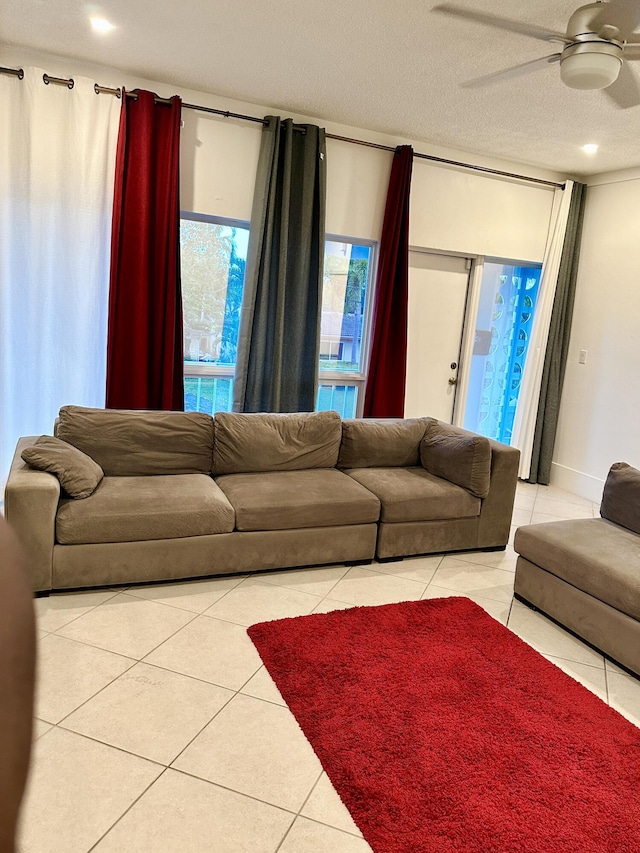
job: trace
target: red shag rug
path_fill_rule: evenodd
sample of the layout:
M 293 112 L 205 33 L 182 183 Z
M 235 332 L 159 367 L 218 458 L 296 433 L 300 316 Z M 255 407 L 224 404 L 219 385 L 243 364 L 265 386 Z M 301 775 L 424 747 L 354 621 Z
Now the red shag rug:
M 448 598 L 352 609 L 256 624 L 248 632 L 281 692 L 368 843 L 376 853 L 636 853 L 640 850 L 640 730 L 532 649 L 468 598 Z

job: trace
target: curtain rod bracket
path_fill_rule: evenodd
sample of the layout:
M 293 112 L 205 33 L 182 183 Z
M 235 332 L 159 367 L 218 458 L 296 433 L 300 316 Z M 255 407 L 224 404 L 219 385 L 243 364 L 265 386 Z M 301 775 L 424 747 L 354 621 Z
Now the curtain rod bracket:
M 0 67 L 0 74 L 5 74 L 10 76 L 14 76 L 21 80 L 24 78 L 24 71 L 22 68 L 16 69 L 4 67 Z
M 70 89 L 73 89 L 75 84 L 73 78 L 59 78 L 51 76 L 44 72 L 43 77 L 44 85 L 48 85 L 51 83 L 58 85 L 63 85 Z
M 115 88 L 103 87 L 96 83 L 95 82 L 94 87 L 94 92 L 98 95 L 102 93 L 115 95 L 120 100 L 122 96 L 122 92 L 121 88 Z

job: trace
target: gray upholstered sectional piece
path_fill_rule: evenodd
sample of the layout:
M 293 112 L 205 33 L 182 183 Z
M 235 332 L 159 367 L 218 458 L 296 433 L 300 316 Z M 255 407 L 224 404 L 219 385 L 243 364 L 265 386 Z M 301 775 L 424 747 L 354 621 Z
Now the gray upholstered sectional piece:
M 640 676 L 640 472 L 625 463 L 616 463 L 611 469 L 605 487 L 600 518 L 585 518 L 543 523 L 518 528 L 513 545 L 518 554 L 514 591 L 519 599 L 536 607 L 627 668 Z
M 421 455 L 410 456 L 400 440 L 395 458 L 383 441 L 379 451 L 369 446 L 369 466 L 345 467 L 344 471 L 380 498 L 381 508 L 376 551 L 377 559 L 392 559 L 399 556 L 480 549 L 504 548 L 508 541 L 518 473 L 519 451 L 505 445 L 427 418 L 419 448 L 428 442 L 431 432 L 440 438 L 443 431 L 452 436 L 452 447 L 460 448 L 460 439 L 466 439 L 467 450 L 481 439 L 480 455 L 484 456 L 488 469 L 487 476 L 489 490 L 481 500 L 469 490 L 475 480 L 475 471 L 468 465 L 469 457 L 465 452 L 451 457 L 448 468 L 442 468 L 439 459 L 439 470 L 446 470 L 451 479 L 434 475 L 419 464 Z M 343 421 L 343 448 L 346 434 L 353 432 L 366 433 L 369 421 Z M 342 464 L 345 456 L 341 450 L 338 465 Z M 466 480 L 467 489 L 458 485 Z
M 20 439 L 5 493 L 5 512 L 27 553 L 36 591 L 155 581 L 269 569 L 393 558 L 414 554 L 504 547 L 508 539 L 517 477 L 518 451 L 427 418 L 389 421 L 343 420 L 334 412 L 287 414 L 216 414 L 100 410 L 63 406 L 55 429 L 54 460 L 44 471 L 28 466 L 21 453 L 36 440 Z M 104 473 L 90 496 L 75 500 L 61 489 L 60 481 L 74 482 L 65 466 L 65 447 L 72 467 L 82 450 Z M 421 465 L 421 443 L 436 434 L 445 451 L 439 462 L 440 476 Z M 483 498 L 472 493 L 479 472 L 489 486 Z M 51 442 L 38 451 L 36 465 L 49 464 L 40 458 Z

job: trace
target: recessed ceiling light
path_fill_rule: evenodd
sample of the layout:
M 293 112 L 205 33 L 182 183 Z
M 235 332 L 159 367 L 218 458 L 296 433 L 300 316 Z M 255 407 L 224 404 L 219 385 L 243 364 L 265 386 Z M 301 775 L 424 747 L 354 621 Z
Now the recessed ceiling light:
M 103 34 L 107 33 L 113 29 L 114 25 L 104 18 L 94 16 L 90 18 L 91 25 L 94 31 Z
M 591 144 L 586 144 L 582 146 L 582 150 L 586 153 L 590 154 L 594 154 L 596 153 L 598 149 L 598 145 L 594 143 L 589 143 Z

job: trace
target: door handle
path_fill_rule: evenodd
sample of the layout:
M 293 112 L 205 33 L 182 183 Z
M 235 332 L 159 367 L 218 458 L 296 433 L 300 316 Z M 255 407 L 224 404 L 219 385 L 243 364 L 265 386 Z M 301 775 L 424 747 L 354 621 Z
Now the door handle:
M 448 384 L 451 386 L 453 386 L 457 385 L 457 379 L 454 377 L 450 377 L 448 380 Z

